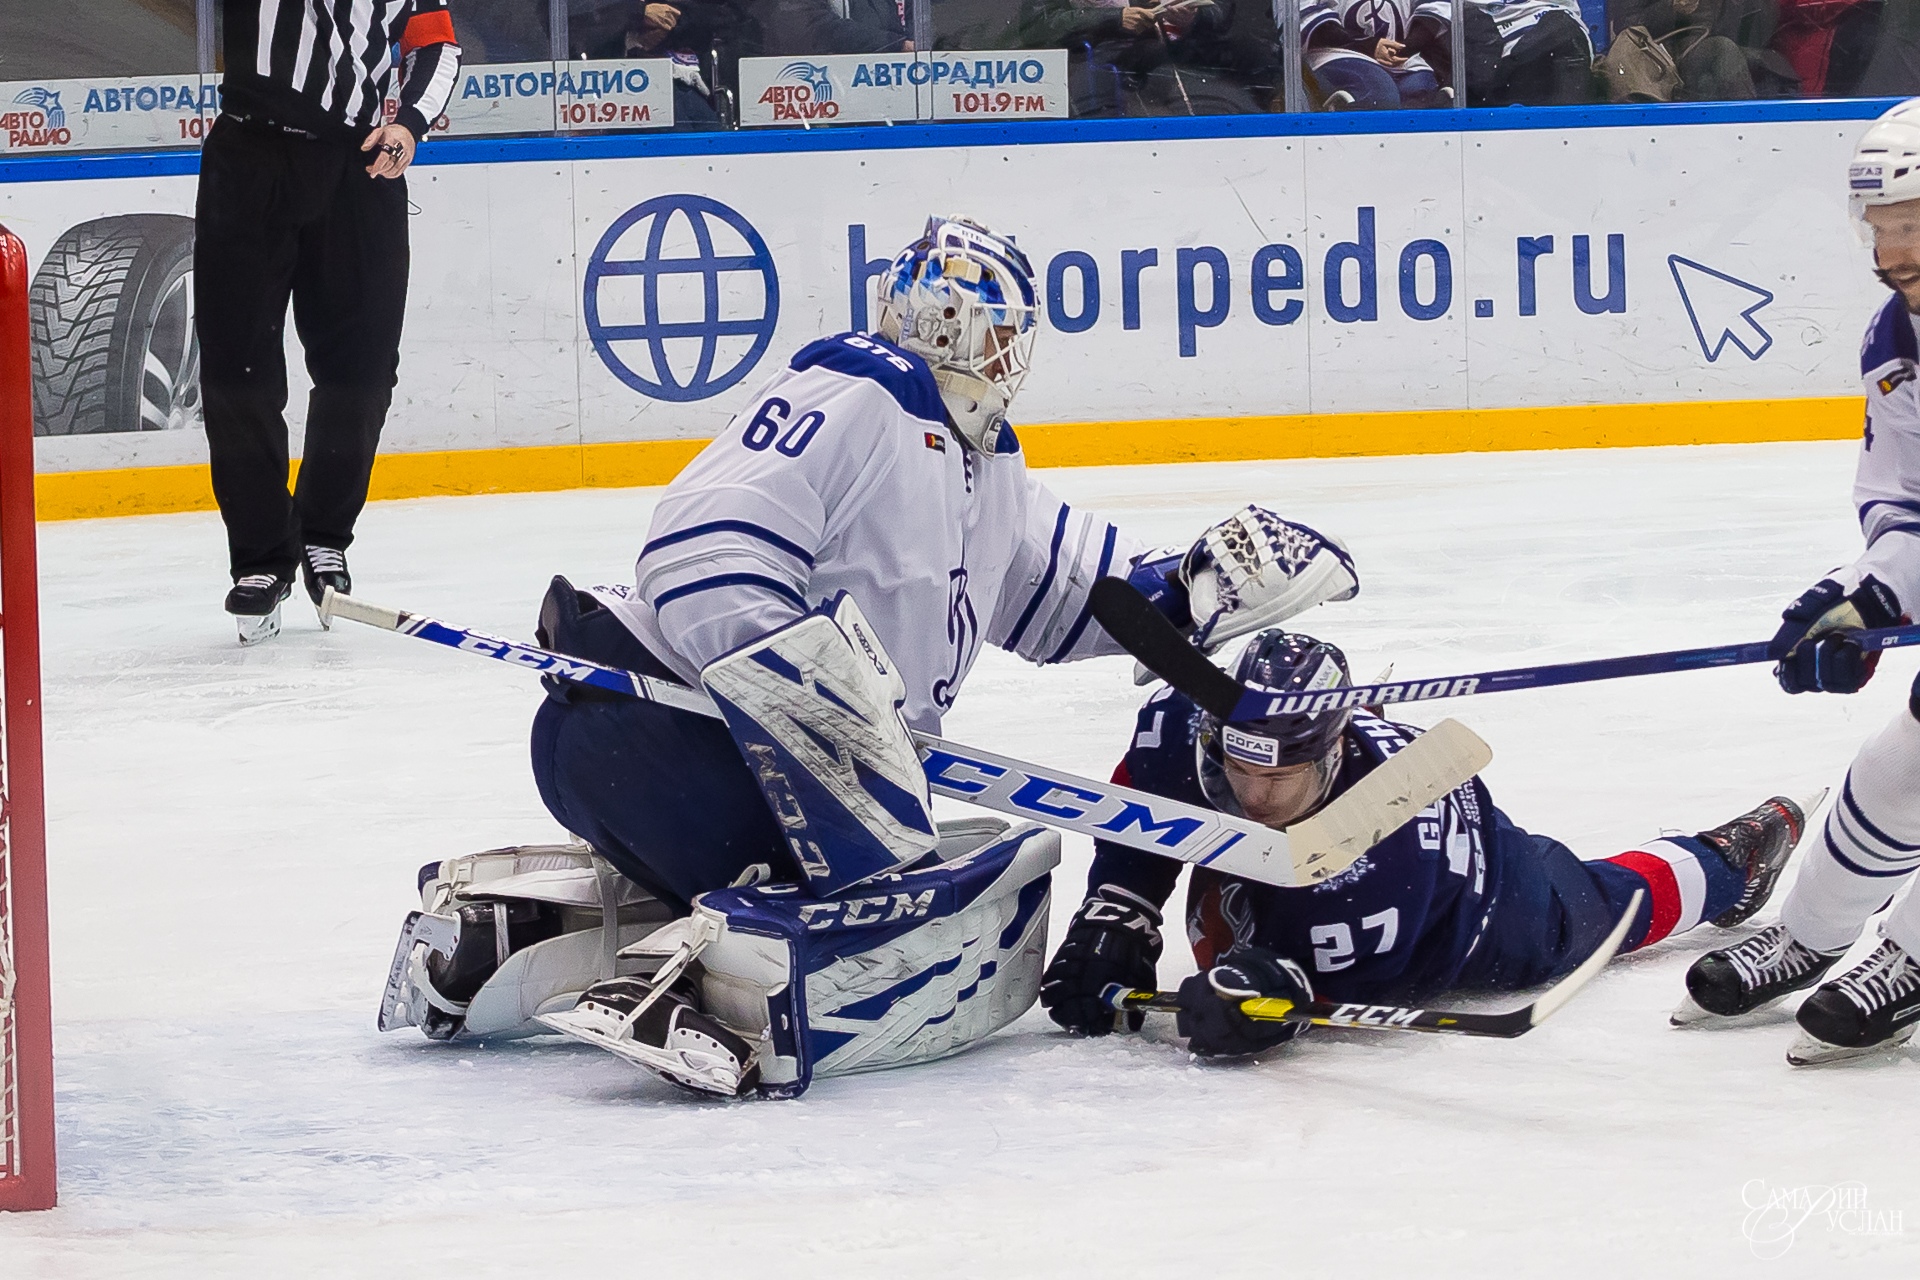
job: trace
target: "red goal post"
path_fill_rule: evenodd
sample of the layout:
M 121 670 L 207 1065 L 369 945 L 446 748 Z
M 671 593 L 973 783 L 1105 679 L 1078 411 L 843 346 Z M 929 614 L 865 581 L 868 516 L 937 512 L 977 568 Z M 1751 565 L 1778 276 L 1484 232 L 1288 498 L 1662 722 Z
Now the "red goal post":
M 56 1200 L 52 1057 L 47 921 L 31 388 L 26 248 L 19 239 L 0 226 L 0 1210 L 50 1209 Z

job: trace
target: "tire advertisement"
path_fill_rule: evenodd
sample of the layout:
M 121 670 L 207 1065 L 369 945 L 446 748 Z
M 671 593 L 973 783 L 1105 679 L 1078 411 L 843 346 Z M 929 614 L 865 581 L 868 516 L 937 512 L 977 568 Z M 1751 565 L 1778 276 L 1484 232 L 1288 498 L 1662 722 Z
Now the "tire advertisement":
M 1846 216 L 1846 158 L 1860 121 L 1224 138 L 861 151 L 799 146 L 741 154 L 567 159 L 556 144 L 530 142 L 521 161 L 418 165 L 409 175 L 413 263 L 399 386 L 384 443 L 390 453 L 710 438 L 793 350 L 820 334 L 868 325 L 871 280 L 932 212 L 963 212 L 1018 237 L 1041 285 L 1043 331 L 1015 419 L 1025 424 L 1231 422 L 1298 415 L 1434 412 L 1516 407 L 1789 401 L 1857 394 L 1857 338 L 1882 293 Z M 34 389 L 42 471 L 203 462 L 191 313 L 192 176 L 0 184 L 0 216 L 26 239 L 33 262 Z M 290 420 L 297 431 L 304 398 L 299 350 L 290 344 Z

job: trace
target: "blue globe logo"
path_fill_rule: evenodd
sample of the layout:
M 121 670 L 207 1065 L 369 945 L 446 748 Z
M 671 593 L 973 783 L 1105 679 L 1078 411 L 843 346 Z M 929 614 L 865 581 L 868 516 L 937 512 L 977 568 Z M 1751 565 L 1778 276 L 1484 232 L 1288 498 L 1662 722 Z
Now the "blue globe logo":
M 587 333 L 599 358 L 623 383 L 649 397 L 678 403 L 707 399 L 736 386 L 757 364 L 772 340 L 779 309 L 778 275 L 766 241 L 741 214 L 719 202 L 700 195 L 676 194 L 654 198 L 627 211 L 610 225 L 594 249 L 585 273 L 584 304 Z

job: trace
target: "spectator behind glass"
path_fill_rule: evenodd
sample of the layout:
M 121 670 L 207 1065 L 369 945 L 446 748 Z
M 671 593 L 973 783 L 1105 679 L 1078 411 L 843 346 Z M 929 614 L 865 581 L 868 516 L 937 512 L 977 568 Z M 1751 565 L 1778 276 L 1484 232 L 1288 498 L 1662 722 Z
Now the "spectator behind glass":
M 1611 0 L 1607 18 L 1615 40 L 1627 27 L 1642 26 L 1673 55 L 1682 83 L 1677 100 L 1702 101 L 1792 97 L 1800 95 L 1800 78 L 1789 61 L 1772 47 L 1778 24 L 1778 0 Z
M 1861 96 L 1920 96 L 1920 0 L 1887 0 L 1883 15 L 1881 32 L 1873 56 L 1856 89 Z
M 758 49 L 758 28 L 733 0 L 676 0 L 672 3 L 633 1 L 623 30 L 582 45 L 580 35 L 575 36 L 577 55 L 592 58 L 668 58 L 673 62 L 675 130 L 712 130 L 724 126 L 712 100 L 715 86 L 709 83 L 706 62 L 718 50 L 719 75 L 732 81 L 739 56 Z
M 1268 0 L 1167 0 L 1152 5 L 1113 3 L 1108 0 L 1023 0 L 1018 30 L 1021 47 L 1068 49 L 1071 111 L 1074 116 L 1247 114 L 1280 108 L 1282 81 L 1278 34 Z
M 777 55 L 913 52 L 915 47 L 908 34 L 904 0 L 765 0 L 761 10 L 765 15 L 767 53 Z
M 1442 87 L 1434 66 L 1411 43 L 1416 39 L 1428 44 L 1444 32 L 1444 22 L 1427 14 L 1436 5 L 1429 3 L 1414 9 L 1412 0 L 1306 0 L 1301 13 L 1301 38 L 1305 61 L 1326 109 L 1385 109 L 1438 107 L 1452 103 L 1451 91 Z
M 1584 21 L 1564 5 L 1545 0 L 1465 0 L 1466 65 L 1464 78 L 1470 106 L 1541 105 L 1570 105 L 1596 101 L 1592 42 Z M 1437 37 L 1430 43 L 1415 43 L 1448 84 L 1462 83 L 1452 75 L 1451 59 L 1439 51 L 1450 46 L 1450 22 L 1436 20 Z M 1421 18 L 1436 7 L 1422 4 Z
M 1772 41 L 1797 71 L 1807 97 L 1854 97 L 1881 42 L 1884 5 L 1878 0 L 1778 0 L 1779 28 Z

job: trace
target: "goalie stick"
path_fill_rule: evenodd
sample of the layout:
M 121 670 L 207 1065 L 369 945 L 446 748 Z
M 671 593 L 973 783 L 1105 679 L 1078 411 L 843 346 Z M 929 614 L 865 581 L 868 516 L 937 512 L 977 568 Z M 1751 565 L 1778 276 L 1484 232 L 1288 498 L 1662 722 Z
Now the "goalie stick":
M 932 792 L 1006 814 L 1281 887 L 1310 885 L 1341 873 L 1381 838 L 1485 767 L 1492 752 L 1463 726 L 1448 722 L 1456 732 L 1430 731 L 1393 756 L 1314 818 L 1282 831 L 1216 811 L 1050 769 L 915 731 L 914 735 Z M 717 719 L 720 712 L 704 694 L 684 686 L 459 627 L 422 615 L 372 605 L 327 589 L 319 609 L 323 624 L 340 617 L 523 668 Z
M 1523 1035 L 1553 1015 L 1612 960 L 1622 944 L 1645 894 L 1637 889 L 1609 936 L 1573 971 L 1521 1008 L 1499 1013 L 1436 1010 L 1387 1005 L 1316 1000 L 1303 1005 L 1281 998 L 1252 998 L 1240 1002 L 1240 1012 L 1254 1021 L 1308 1023 L 1318 1026 L 1431 1033 L 1509 1039 Z M 1182 1006 L 1177 993 L 1136 990 L 1112 983 L 1102 992 L 1102 1000 L 1117 1011 L 1179 1011 Z
M 1203 656 L 1137 589 L 1123 579 L 1105 578 L 1095 583 L 1090 592 L 1091 612 L 1111 637 L 1168 684 L 1223 721 L 1240 722 L 1334 706 L 1378 706 L 1768 661 L 1768 640 L 1741 645 L 1681 650 L 1414 680 L 1346 686 L 1334 691 L 1278 694 L 1245 686 Z M 1850 632 L 1851 638 L 1869 652 L 1920 644 L 1920 625 Z

